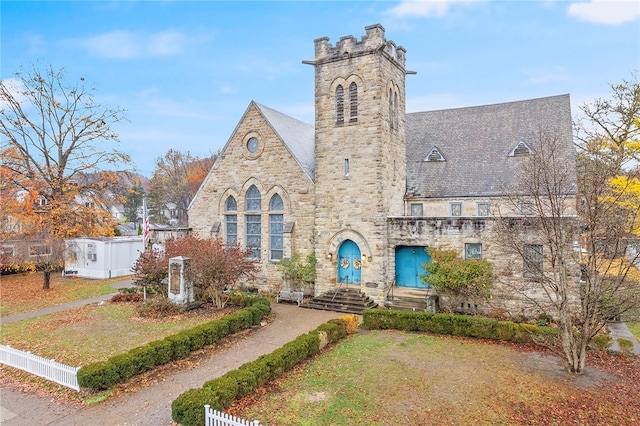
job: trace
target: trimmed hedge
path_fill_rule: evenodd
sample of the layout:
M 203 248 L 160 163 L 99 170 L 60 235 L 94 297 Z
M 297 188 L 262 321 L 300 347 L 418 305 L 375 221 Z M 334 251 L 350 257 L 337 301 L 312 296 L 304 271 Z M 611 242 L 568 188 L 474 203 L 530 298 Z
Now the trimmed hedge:
M 314 330 L 300 336 L 269 354 L 263 355 L 253 362 L 246 363 L 220 377 L 206 382 L 202 388 L 189 390 L 179 396 L 172 404 L 172 419 L 183 426 L 204 425 L 204 406 L 208 404 L 213 409 L 222 411 L 227 408 L 236 400 L 253 392 L 259 386 L 276 378 L 319 352 L 321 348 L 321 342 L 334 343 L 347 336 L 347 332 L 351 324 L 345 319 L 334 319 L 318 327 Z
M 127 353 L 115 355 L 104 362 L 93 363 L 82 367 L 78 372 L 78 382 L 81 387 L 96 390 L 102 390 L 107 389 L 118 383 L 123 382 L 136 375 L 172 361 L 186 358 L 194 351 L 216 342 L 222 338 L 239 330 L 252 327 L 260 322 L 272 310 L 268 300 L 261 298 L 250 298 L 248 302 L 248 306 L 223 318 L 194 327 L 169 336 L 161 340 L 151 342 L 145 345 L 132 349 Z
M 409 331 L 429 332 L 437 334 L 460 336 L 488 339 L 510 341 L 520 343 L 533 343 L 541 341 L 550 342 L 557 338 L 558 332 L 557 328 L 501 321 L 490 318 L 451 314 L 373 309 L 368 309 L 363 312 L 363 328 L 372 329 L 391 329 Z

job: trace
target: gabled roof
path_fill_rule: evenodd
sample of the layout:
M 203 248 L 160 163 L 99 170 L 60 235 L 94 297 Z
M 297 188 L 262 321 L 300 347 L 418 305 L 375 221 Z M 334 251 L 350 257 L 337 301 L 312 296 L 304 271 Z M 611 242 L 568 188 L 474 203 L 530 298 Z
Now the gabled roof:
M 282 141 L 286 147 L 310 179 L 315 181 L 315 133 L 313 125 L 298 120 L 256 102 L 253 102 Z
M 414 113 L 407 114 L 407 196 L 416 198 L 485 197 L 502 195 L 516 177 L 522 157 L 510 155 L 520 142 L 532 142 L 535 134 L 541 131 L 561 131 L 568 166 L 574 163 L 575 153 L 571 131 L 571 116 L 569 94 L 550 97 L 482 106 Z M 424 161 L 435 146 L 447 161 Z

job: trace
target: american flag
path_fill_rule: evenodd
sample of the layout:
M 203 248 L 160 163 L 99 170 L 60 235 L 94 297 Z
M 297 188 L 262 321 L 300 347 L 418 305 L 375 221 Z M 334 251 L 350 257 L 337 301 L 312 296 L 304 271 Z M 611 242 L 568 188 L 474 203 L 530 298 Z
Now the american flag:
M 146 202 L 146 199 L 143 199 L 143 237 L 145 248 L 148 243 L 150 239 L 150 227 L 148 214 Z

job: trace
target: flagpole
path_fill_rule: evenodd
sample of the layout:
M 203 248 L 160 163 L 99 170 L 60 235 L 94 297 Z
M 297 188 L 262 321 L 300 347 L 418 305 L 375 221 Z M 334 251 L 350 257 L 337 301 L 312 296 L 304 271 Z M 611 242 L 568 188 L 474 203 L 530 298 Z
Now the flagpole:
M 146 200 L 146 198 L 143 198 L 143 237 L 145 252 L 148 248 L 150 239 L 150 226 L 147 207 Z

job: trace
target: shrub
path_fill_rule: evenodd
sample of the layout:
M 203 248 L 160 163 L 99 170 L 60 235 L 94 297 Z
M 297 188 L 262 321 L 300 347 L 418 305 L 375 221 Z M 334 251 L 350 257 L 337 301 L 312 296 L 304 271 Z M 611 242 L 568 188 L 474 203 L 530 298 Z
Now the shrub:
M 632 359 L 634 356 L 634 346 L 632 341 L 624 338 L 618 338 L 617 341 L 619 345 L 621 355 L 625 357 L 625 358 Z
M 178 423 L 184 426 L 200 426 L 205 424 L 205 410 L 204 406 L 208 404 L 212 406 L 216 406 L 211 402 L 215 402 L 216 396 L 212 390 L 205 388 L 192 389 L 185 392 L 178 396 L 173 402 L 171 407 L 172 413 L 172 418 Z
M 359 318 L 357 315 L 353 314 L 346 314 L 348 315 L 343 315 L 340 319 L 345 323 L 346 329 L 346 333 L 348 334 L 352 334 L 356 333 L 359 327 Z
M 211 390 L 213 393 L 213 398 L 209 404 L 213 409 L 221 411 L 230 406 L 235 401 L 238 391 L 239 386 L 233 377 L 229 377 L 225 375 L 225 376 L 206 382 L 203 386 L 203 388 Z
M 140 293 L 130 293 L 126 292 L 128 293 L 118 293 L 113 296 L 112 295 L 111 302 L 116 303 L 137 302 L 141 302 L 143 299 L 143 295 Z
M 610 335 L 602 333 L 598 333 L 592 338 L 590 343 L 593 348 L 600 351 L 606 352 L 612 344 L 613 339 Z
M 181 312 L 182 308 L 176 304 L 172 302 L 167 298 L 162 296 L 158 296 L 144 301 L 137 309 L 137 314 L 142 317 L 153 318 L 158 318 L 165 317 L 177 314 Z
M 119 374 L 115 367 L 112 363 L 104 362 L 98 362 L 83 367 L 78 371 L 77 376 L 78 382 L 80 387 L 93 389 L 96 390 L 102 390 L 107 389 L 119 381 Z

